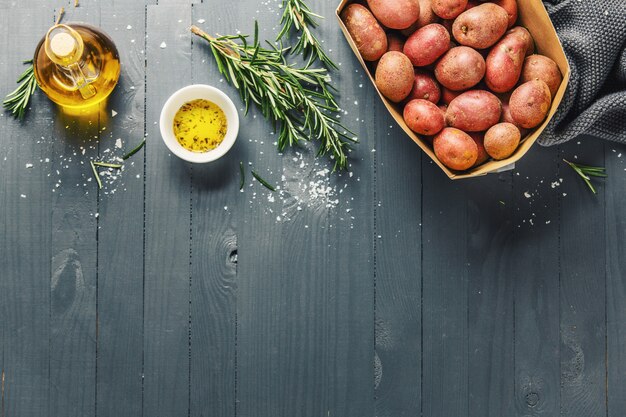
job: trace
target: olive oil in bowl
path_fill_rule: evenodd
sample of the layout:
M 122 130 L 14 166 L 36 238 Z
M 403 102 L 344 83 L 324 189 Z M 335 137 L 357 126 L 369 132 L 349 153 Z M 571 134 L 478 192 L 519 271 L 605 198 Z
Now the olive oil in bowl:
M 228 125 L 226 116 L 224 112 L 217 104 L 205 99 L 197 99 L 184 103 L 174 116 L 173 125 L 174 134 L 179 144 L 186 149 L 193 152 L 206 152 L 214 149 L 222 143 L 227 132 Z

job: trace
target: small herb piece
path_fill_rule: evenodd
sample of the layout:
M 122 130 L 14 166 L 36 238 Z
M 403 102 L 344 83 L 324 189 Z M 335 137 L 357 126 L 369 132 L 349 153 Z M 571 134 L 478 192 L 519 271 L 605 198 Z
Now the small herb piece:
M 244 163 L 240 161 L 240 185 L 239 189 L 241 190 L 244 188 L 245 182 L 245 172 L 243 164 Z
M 251 170 L 251 173 L 256 180 L 264 186 L 270 190 L 274 192 L 276 189 L 261 177 L 253 170 Z
M 287 63 L 284 55 L 290 48 L 277 48 L 270 44 L 268 49 L 261 47 L 258 38 L 258 24 L 255 24 L 255 34 L 253 44 L 248 44 L 246 35 L 233 35 L 212 37 L 194 25 L 191 29 L 192 33 L 206 40 L 209 44 L 219 70 L 230 83 L 238 89 L 247 111 L 251 102 L 256 103 L 265 118 L 269 119 L 275 127 L 279 122 L 278 147 L 281 152 L 287 146 L 297 145 L 301 141 L 315 139 L 320 141 L 318 156 L 331 153 L 334 160 L 334 168 L 347 169 L 347 154 L 351 144 L 358 141 L 339 121 L 340 110 L 334 96 L 327 69 L 323 68 L 298 67 Z
M 303 53 L 305 59 L 318 59 L 328 68 L 338 69 L 337 65 L 330 59 L 324 51 L 319 41 L 310 30 L 318 26 L 317 19 L 323 19 L 323 17 L 312 12 L 304 0 L 283 0 L 282 4 L 284 11 L 281 20 L 282 28 L 278 35 L 276 40 L 279 41 L 289 33 L 292 28 L 301 34 L 295 46 L 291 49 L 291 53 L 296 54 Z
M 59 13 L 56 20 L 57 21 L 54 23 L 58 25 L 61 21 L 65 13 L 65 11 L 64 7 L 62 7 L 59 9 Z
M 499 203 L 504 206 L 505 204 L 505 202 L 501 200 L 500 199 Z
M 20 76 L 17 80 L 17 83 L 22 83 L 14 91 L 7 95 L 3 102 L 3 106 L 19 119 L 22 120 L 27 109 L 30 98 L 38 86 L 34 73 L 33 60 L 23 61 L 23 64 L 30 64 L 27 68 Z
M 95 164 L 94 161 L 90 161 L 90 163 L 93 173 L 98 185 L 99 189 L 102 189 L 103 185 Z
M 605 172 L 606 169 L 603 167 L 596 167 L 584 165 L 576 164 L 564 159 L 562 160 L 569 165 L 585 182 L 592 192 L 595 194 L 597 193 L 595 189 L 591 183 L 591 177 L 601 177 L 605 178 L 608 176 Z
M 74 7 L 79 7 L 79 0 L 74 0 Z
M 97 161 L 92 163 L 94 164 L 92 165 L 103 167 L 105 167 L 117 169 L 121 169 L 123 165 L 119 164 L 108 163 L 104 162 Z
M 124 160 L 126 160 L 142 149 L 146 142 L 145 137 L 140 144 L 128 153 L 121 158 Z

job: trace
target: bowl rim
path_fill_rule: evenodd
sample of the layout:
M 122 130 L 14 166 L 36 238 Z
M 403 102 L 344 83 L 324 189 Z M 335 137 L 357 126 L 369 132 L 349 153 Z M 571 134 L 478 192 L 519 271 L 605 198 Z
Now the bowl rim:
M 236 107 L 228 95 L 221 90 L 210 85 L 202 84 L 192 84 L 179 89 L 169 96 L 162 108 L 159 121 L 161 137 L 169 150 L 178 157 L 186 161 L 193 163 L 206 163 L 214 161 L 225 155 L 233 146 L 237 138 L 239 127 L 239 119 L 238 112 Z M 183 104 L 196 99 L 203 99 L 211 101 L 218 105 L 224 111 L 227 121 L 227 132 L 222 142 L 215 148 L 206 152 L 193 152 L 184 148 L 178 141 L 173 132 L 173 120 L 176 113 Z

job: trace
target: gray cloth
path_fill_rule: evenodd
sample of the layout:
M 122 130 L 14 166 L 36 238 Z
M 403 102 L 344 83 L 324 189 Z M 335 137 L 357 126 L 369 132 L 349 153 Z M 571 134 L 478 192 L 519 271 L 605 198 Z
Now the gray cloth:
M 557 112 L 539 139 L 540 145 L 549 146 L 568 141 L 580 135 L 586 134 L 626 144 L 626 0 L 543 0 L 562 43 L 571 68 L 571 78 L 563 100 Z

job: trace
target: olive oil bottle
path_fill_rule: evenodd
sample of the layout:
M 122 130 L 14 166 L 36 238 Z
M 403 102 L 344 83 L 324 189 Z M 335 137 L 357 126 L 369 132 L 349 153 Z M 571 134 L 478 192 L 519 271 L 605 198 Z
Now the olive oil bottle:
M 105 100 L 113 90 L 118 80 L 120 72 L 120 64 L 117 50 L 112 40 L 99 29 L 82 23 L 69 23 L 67 24 L 58 24 L 50 28 L 37 47 L 34 58 L 34 70 L 37 81 L 43 92 L 54 102 L 63 107 L 78 109 L 89 108 Z

